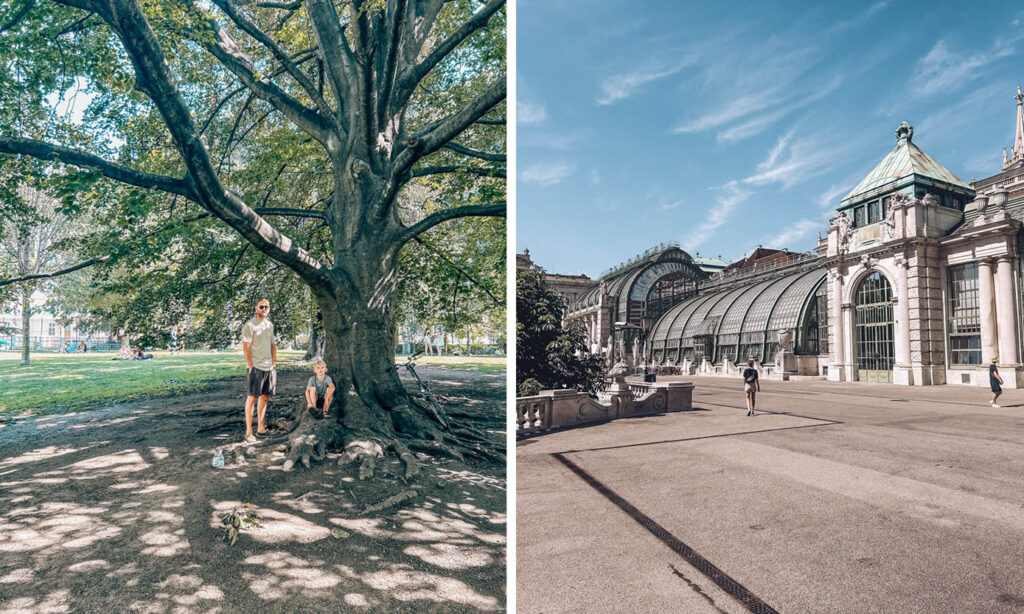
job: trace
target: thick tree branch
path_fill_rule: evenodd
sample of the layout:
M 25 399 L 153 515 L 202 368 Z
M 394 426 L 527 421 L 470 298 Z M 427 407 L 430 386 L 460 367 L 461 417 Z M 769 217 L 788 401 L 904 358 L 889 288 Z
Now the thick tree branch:
M 240 29 L 268 49 L 271 53 L 281 64 L 285 70 L 303 89 L 325 117 L 333 117 L 333 111 L 321 95 L 315 85 L 283 49 L 268 35 L 252 22 L 242 15 L 231 5 L 230 0 L 212 0 Z
M 395 157 L 395 167 L 399 174 L 404 174 L 416 161 L 448 144 L 450 140 L 462 132 L 506 97 L 506 80 L 502 74 L 490 86 L 467 105 L 452 115 L 431 125 L 419 133 L 407 139 L 406 145 Z
M 306 0 L 306 8 L 309 16 L 326 64 L 328 79 L 338 103 L 337 120 L 343 130 L 347 131 L 349 127 L 346 119 L 348 102 L 352 97 L 352 87 L 351 76 L 354 72 L 355 58 L 346 40 L 340 18 L 336 11 L 332 0 Z
M 306 106 L 291 96 L 265 76 L 258 76 L 248 60 L 229 36 L 211 18 L 208 23 L 217 41 L 202 40 L 202 44 L 208 51 L 258 97 L 267 102 L 306 132 L 326 146 L 330 137 L 330 127 L 323 117 L 314 109 Z
M 452 142 L 448 142 L 443 147 L 464 155 L 487 161 L 502 162 L 507 162 L 507 157 L 505 153 L 493 153 L 475 149 Z
M 135 0 L 107 0 L 108 6 L 96 5 L 103 10 L 99 13 L 118 35 L 135 69 L 137 87 L 151 98 L 157 107 L 187 168 L 200 204 L 229 225 L 258 249 L 274 259 L 287 265 L 301 277 L 310 282 L 322 283 L 329 278 L 323 265 L 315 258 L 269 224 L 237 197 L 227 191 L 221 183 L 205 148 L 198 137 L 191 114 L 178 90 L 169 66 L 152 30 Z
M 191 200 L 198 200 L 195 194 L 190 188 L 187 180 L 141 172 L 109 162 L 93 154 L 49 143 L 16 137 L 0 137 L 0 153 L 30 156 L 42 160 L 57 160 L 70 165 L 98 170 L 105 176 L 120 182 L 138 187 L 155 189 L 185 197 Z
M 478 119 L 475 123 L 485 125 L 507 125 L 507 119 L 502 117 L 503 118 L 482 118 Z
M 506 169 L 493 169 L 459 165 L 443 165 L 441 166 L 430 166 L 413 169 L 411 173 L 411 177 L 422 177 L 436 174 L 453 173 L 467 173 L 487 177 L 506 178 Z
M 290 11 L 298 10 L 302 4 L 302 0 L 298 0 L 289 3 L 279 2 L 257 2 L 256 6 L 263 8 L 280 9 Z
M 495 204 L 469 205 L 442 209 L 427 216 L 415 224 L 402 228 L 399 233 L 398 244 L 401 245 L 443 222 L 462 217 L 478 216 L 483 217 L 505 217 L 507 208 L 505 203 Z
M 0 287 L 22 282 L 58 277 L 99 264 L 116 262 L 117 258 L 111 254 L 91 258 L 72 266 L 49 273 L 30 275 L 15 278 L 0 280 Z M 131 241 L 137 243 L 161 234 L 209 217 L 212 213 L 204 212 L 189 218 L 174 221 Z M 261 215 L 275 215 L 305 218 L 323 218 L 322 212 L 299 209 L 277 208 L 259 208 L 254 210 Z
M 486 26 L 491 17 L 505 4 L 505 0 L 489 0 L 484 6 L 480 8 L 465 22 L 432 50 L 422 61 L 406 70 L 399 78 L 399 83 L 397 100 L 403 104 L 407 101 L 421 80 L 457 47 L 476 31 Z

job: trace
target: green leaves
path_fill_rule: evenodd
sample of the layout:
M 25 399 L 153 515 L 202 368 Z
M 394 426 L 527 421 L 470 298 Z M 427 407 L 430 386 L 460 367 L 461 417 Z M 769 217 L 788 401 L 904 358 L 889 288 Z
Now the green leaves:
M 517 389 L 527 392 L 540 389 L 574 389 L 591 392 L 595 392 L 601 380 L 599 359 L 586 354 L 585 335 L 580 326 L 561 327 L 564 304 L 560 296 L 548 287 L 541 272 L 535 271 L 520 271 L 517 276 L 516 294 L 517 308 L 516 337 L 517 349 Z

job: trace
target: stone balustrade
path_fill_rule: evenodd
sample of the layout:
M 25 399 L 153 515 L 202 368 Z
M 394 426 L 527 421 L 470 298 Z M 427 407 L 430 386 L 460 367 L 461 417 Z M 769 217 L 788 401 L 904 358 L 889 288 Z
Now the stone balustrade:
M 613 384 L 600 400 L 574 390 L 546 390 L 535 396 L 518 398 L 516 403 L 517 415 L 517 437 L 523 437 L 554 429 L 606 421 L 621 418 L 687 410 L 692 409 L 692 398 L 693 384 L 688 382 L 659 382 L 653 383 L 631 382 L 627 384 Z

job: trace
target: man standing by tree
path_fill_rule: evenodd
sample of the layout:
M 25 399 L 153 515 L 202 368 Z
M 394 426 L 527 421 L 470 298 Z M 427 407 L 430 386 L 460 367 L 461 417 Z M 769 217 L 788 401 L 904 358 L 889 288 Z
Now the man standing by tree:
M 269 396 L 273 394 L 276 386 L 276 346 L 274 342 L 274 327 L 267 317 L 270 308 L 268 299 L 262 299 L 257 304 L 254 317 L 243 326 L 242 333 L 243 350 L 248 370 L 247 384 L 248 392 L 245 408 L 246 430 L 245 440 L 249 443 L 257 441 L 252 432 L 253 404 L 259 396 L 257 415 L 257 434 L 266 434 L 265 420 L 266 408 Z

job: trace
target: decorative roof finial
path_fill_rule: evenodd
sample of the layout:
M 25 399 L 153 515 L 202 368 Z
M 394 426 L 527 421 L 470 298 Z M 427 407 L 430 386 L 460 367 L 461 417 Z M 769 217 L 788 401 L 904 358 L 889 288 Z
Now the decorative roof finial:
M 895 133 L 895 135 L 899 144 L 912 141 L 914 130 L 912 125 L 905 121 L 901 121 Z
M 1004 163 L 1004 167 L 1008 164 L 1013 164 L 1024 159 L 1024 91 L 1023 93 L 1019 84 L 1018 91 L 1014 97 L 1018 105 L 1014 145 L 1008 163 Z

